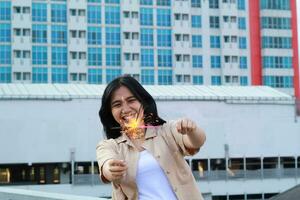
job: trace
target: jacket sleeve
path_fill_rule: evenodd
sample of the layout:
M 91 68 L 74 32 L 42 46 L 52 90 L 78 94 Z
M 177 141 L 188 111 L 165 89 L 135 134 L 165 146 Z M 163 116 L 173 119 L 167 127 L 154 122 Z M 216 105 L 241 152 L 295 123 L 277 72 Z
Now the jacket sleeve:
M 116 159 L 117 157 L 117 151 L 115 141 L 112 139 L 108 139 L 110 140 L 103 140 L 98 143 L 96 149 L 96 156 L 99 168 L 100 178 L 103 183 L 109 183 L 109 181 L 104 178 L 102 171 L 103 164 L 108 160 L 111 159 Z
M 194 149 L 186 148 L 183 141 L 183 134 L 179 133 L 177 130 L 176 125 L 176 121 L 170 121 L 165 124 L 165 136 L 169 141 L 171 145 L 172 143 L 172 141 L 176 143 L 177 149 L 179 149 L 183 156 L 191 156 L 197 153 L 200 149 Z

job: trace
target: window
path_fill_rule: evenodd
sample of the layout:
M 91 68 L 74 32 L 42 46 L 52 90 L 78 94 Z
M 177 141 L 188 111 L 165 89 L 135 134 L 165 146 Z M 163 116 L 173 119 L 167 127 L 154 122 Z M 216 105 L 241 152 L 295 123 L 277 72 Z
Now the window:
M 13 12 L 17 14 L 20 14 L 21 12 L 21 7 L 19 6 L 14 6 L 13 8 Z
M 97 24 L 101 24 L 101 8 L 100 6 L 88 5 L 88 23 Z
M 88 23 L 93 24 L 101 24 L 101 7 L 96 5 L 88 5 Z
M 245 0 L 237 0 L 237 4 L 238 10 L 245 10 Z
M 9 45 L 0 45 L 0 64 L 11 64 L 11 46 Z
M 193 63 L 192 64 L 193 68 L 202 68 L 203 66 L 202 56 L 200 55 L 193 55 L 192 57 L 192 61 Z
M 157 9 L 157 26 L 171 26 L 171 10 L 169 9 Z
M 121 54 L 120 48 L 106 48 L 106 65 L 109 66 L 121 66 L 121 57 L 120 52 Z
M 141 31 L 141 46 L 153 46 L 153 29 L 142 28 Z
M 114 79 L 121 75 L 121 69 L 106 69 L 106 82 L 108 83 L 112 81 Z
M 102 49 L 100 48 L 88 48 L 88 65 L 91 66 L 101 66 L 102 64 Z
M 70 15 L 72 16 L 76 16 L 76 9 L 70 9 Z
M 182 20 L 184 21 L 188 21 L 189 19 L 189 15 L 187 14 L 182 14 Z
M 220 27 L 219 18 L 218 16 L 210 16 L 209 20 L 210 22 L 210 28 L 219 28 Z
M 51 70 L 52 83 L 67 83 L 68 81 L 68 70 L 67 68 L 57 67 L 53 67 Z
M 78 9 L 78 16 L 86 16 L 86 10 L 84 9 Z M 81 74 L 80 73 L 80 75 L 81 75 Z
M 14 58 L 21 58 L 21 50 L 14 50 L 13 53 L 14 54 Z
M 30 29 L 25 29 L 24 27 L 23 32 L 23 36 L 30 36 Z
M 47 20 L 47 4 L 45 3 L 32 3 L 32 21 L 35 22 L 46 22 Z
M 153 0 L 140 0 L 140 5 L 153 5 Z
M 263 59 L 263 68 L 282 68 L 291 69 L 292 67 L 292 57 L 278 56 L 264 56 Z
M 201 6 L 201 0 L 191 0 L 191 7 L 198 8 L 202 7 Z
M 261 20 L 261 28 L 266 29 L 291 29 L 291 18 L 275 17 L 262 17 Z
M 120 28 L 118 27 L 107 27 L 105 28 L 106 32 L 106 45 L 120 45 Z
M 211 84 L 214 85 L 221 85 L 221 76 L 212 76 L 211 79 Z
M 66 4 L 51 4 L 51 21 L 54 22 L 67 22 L 66 19 L 67 15 Z
M 30 58 L 30 51 L 23 50 L 23 58 Z
M 172 50 L 166 49 L 158 49 L 158 66 L 161 67 L 172 67 Z
M 151 8 L 141 8 L 140 11 L 140 25 L 147 25 L 152 26 L 153 24 L 153 9 Z
M 120 24 L 120 7 L 118 6 L 106 6 L 105 9 L 105 23 L 108 24 Z
M 138 19 L 139 14 L 137 13 L 139 12 L 132 11 L 131 15 L 133 19 Z
M 176 79 L 176 83 L 190 83 L 190 75 L 177 74 L 176 76 L 175 74 Z
M 189 41 L 189 35 L 187 34 L 183 34 L 182 37 L 182 41 Z
M 101 27 L 88 27 L 88 44 L 92 44 L 101 45 Z
M 52 25 L 51 28 L 51 42 L 57 44 L 66 44 L 67 42 L 67 26 L 63 25 Z
M 144 67 L 153 67 L 154 65 L 154 50 L 152 49 L 141 49 L 141 66 Z
M 283 10 L 290 10 L 290 0 L 261 0 L 260 3 L 260 8 L 262 9 L 266 9 Z
M 47 43 L 47 25 L 42 24 L 36 25 L 38 24 L 33 24 L 32 27 L 32 42 L 35 43 Z
M 0 26 L 0 42 L 10 42 L 11 40 L 11 24 L 9 24 L 1 23 Z
M 120 0 L 105 0 L 105 4 L 106 3 L 119 4 L 120 2 Z
M 47 51 L 47 47 L 45 46 L 32 46 L 32 64 L 35 65 L 47 65 L 47 60 L 48 56 Z
M 209 8 L 214 9 L 218 9 L 219 7 L 219 0 L 209 0 Z
M 220 48 L 220 36 L 210 36 L 210 47 L 213 48 Z
M 246 49 L 247 48 L 247 44 L 246 37 L 239 37 L 239 48 L 242 49 Z
M 271 87 L 280 88 L 293 88 L 293 76 L 263 76 L 263 85 L 266 85 Z
M 183 62 L 190 62 L 190 55 L 183 55 Z
M 11 67 L 0 67 L 0 83 L 11 83 L 12 69 Z M 0 57 L 2 53 L 0 50 Z M 1 61 L 1 56 L 0 58 L 0 63 Z
M 239 17 L 238 20 L 238 28 L 244 30 L 246 29 L 246 21 L 245 17 Z
M 195 28 L 201 28 L 201 16 L 197 15 L 192 15 L 192 27 Z
M 88 83 L 91 84 L 102 84 L 102 69 L 88 69 Z
M 157 6 L 170 6 L 171 4 L 171 0 L 157 0 Z
M 240 85 L 243 86 L 247 86 L 248 84 L 248 77 L 246 76 L 241 76 L 240 79 Z
M 291 37 L 273 37 L 263 36 L 262 39 L 262 48 L 272 48 L 287 49 L 291 49 L 292 47 L 292 42 Z
M 175 58 L 176 62 L 178 62 L 182 61 L 182 55 L 180 54 L 175 54 Z
M 32 83 L 47 83 L 48 81 L 48 69 L 45 67 L 33 67 L 32 70 Z
M 80 30 L 78 31 L 79 35 L 78 33 L 79 37 L 80 38 L 81 38 L 85 39 L 86 37 L 86 31 L 84 30 Z
M 210 57 L 211 63 L 211 68 L 221 68 L 221 57 L 219 56 L 214 56 L 214 55 Z
M 30 7 L 23 7 L 23 9 L 22 9 L 24 14 L 29 14 L 30 12 Z
M 7 1 L 1 1 L 0 4 L 0 20 L 11 20 L 11 2 Z
M 142 69 L 141 72 L 141 83 L 144 85 L 154 85 L 154 70 L 150 69 Z
M 200 35 L 192 35 L 192 47 L 195 48 L 201 48 L 202 46 L 202 36 Z
M 172 83 L 172 70 L 158 70 L 158 85 L 171 85 Z
M 67 65 L 67 48 L 65 47 L 52 47 L 52 65 Z
M 167 29 L 157 29 L 157 46 L 160 47 L 171 47 L 171 30 Z
M 193 84 L 196 85 L 203 85 L 203 76 L 198 75 L 194 75 L 193 78 Z

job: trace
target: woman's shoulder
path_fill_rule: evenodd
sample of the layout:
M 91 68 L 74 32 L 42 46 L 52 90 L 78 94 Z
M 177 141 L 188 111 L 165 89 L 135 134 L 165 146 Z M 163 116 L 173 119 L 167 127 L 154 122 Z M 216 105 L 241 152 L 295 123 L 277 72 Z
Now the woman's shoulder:
M 118 138 L 114 139 L 103 139 L 98 142 L 97 147 L 97 148 L 100 147 L 108 146 L 112 147 L 117 146 L 117 140 Z

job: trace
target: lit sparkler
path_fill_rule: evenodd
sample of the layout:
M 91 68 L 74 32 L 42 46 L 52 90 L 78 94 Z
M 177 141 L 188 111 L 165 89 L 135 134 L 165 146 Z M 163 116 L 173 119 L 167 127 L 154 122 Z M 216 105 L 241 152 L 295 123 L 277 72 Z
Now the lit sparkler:
M 143 125 L 143 120 L 139 118 L 132 118 L 126 123 L 124 123 L 124 127 L 112 127 L 112 129 L 122 129 L 128 137 L 134 139 L 138 139 L 144 136 L 144 131 L 143 129 L 151 128 L 155 128 L 159 126 L 147 125 Z

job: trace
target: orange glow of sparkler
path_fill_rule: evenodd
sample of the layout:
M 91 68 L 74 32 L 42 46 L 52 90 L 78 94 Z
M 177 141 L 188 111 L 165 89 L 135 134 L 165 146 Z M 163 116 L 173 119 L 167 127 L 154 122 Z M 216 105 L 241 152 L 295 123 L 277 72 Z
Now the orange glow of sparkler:
M 140 124 L 142 124 L 142 120 L 138 118 L 133 118 L 129 120 L 129 122 L 124 124 L 125 126 L 124 131 L 128 137 L 132 138 L 133 139 L 138 139 L 144 136 L 143 126 Z

